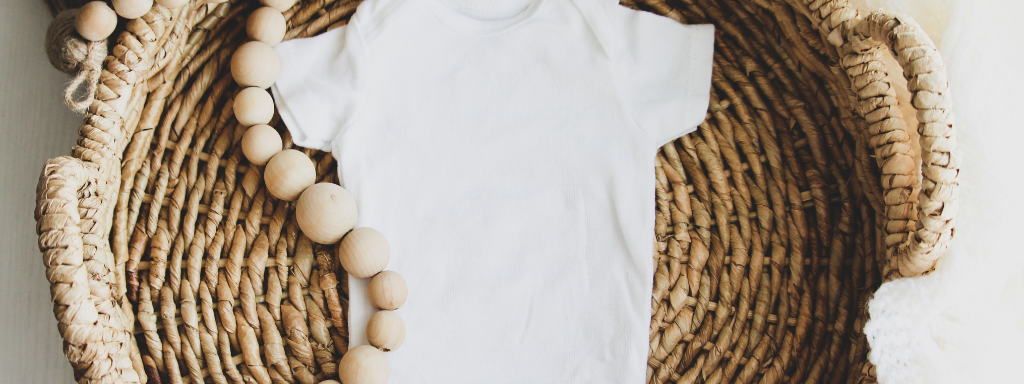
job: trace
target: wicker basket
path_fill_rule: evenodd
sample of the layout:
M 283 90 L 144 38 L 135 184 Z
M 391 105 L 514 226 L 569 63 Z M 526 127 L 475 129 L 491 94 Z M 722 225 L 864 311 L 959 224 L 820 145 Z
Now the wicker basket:
M 655 248 L 648 379 L 649 383 L 869 382 L 875 379 L 863 330 L 870 294 L 885 280 L 928 273 L 952 236 L 959 163 L 942 61 L 929 38 L 911 21 L 884 12 L 862 17 L 843 0 L 652 0 L 626 6 L 660 14 L 684 23 L 715 23 L 718 32 L 709 113 L 699 130 L 664 146 L 657 157 Z M 80 383 L 315 382 L 336 377 L 336 363 L 347 348 L 345 275 L 335 260 L 336 247 L 315 245 L 301 235 L 293 218 L 293 204 L 276 200 L 264 191 L 260 168 L 248 164 L 238 147 L 244 128 L 233 117 L 231 100 L 240 88 L 232 82 L 227 66 L 231 51 L 245 40 L 244 19 L 258 4 L 253 0 L 214 4 L 195 0 L 175 11 L 156 6 L 144 17 L 124 24 L 116 35 L 72 154 L 47 161 L 38 186 L 37 230 L 65 352 Z M 287 11 L 288 39 L 311 36 L 345 24 L 359 1 L 303 0 Z M 918 116 L 921 149 L 917 162 L 882 58 L 888 51 L 903 68 Z M 332 155 L 306 149 L 316 164 L 320 181 L 336 181 Z M 82 0 L 49 0 L 55 11 L 77 6 Z M 293 146 L 278 116 L 273 123 Z

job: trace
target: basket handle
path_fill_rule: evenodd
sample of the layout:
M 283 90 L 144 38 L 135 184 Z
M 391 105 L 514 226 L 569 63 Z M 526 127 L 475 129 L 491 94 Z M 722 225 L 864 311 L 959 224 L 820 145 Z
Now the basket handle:
M 79 382 L 103 382 L 136 383 L 141 380 L 133 367 L 131 357 L 131 330 L 121 308 L 112 296 L 108 273 L 113 262 L 112 254 L 99 243 L 106 240 L 95 232 L 100 225 L 88 217 L 83 219 L 82 213 L 93 214 L 98 200 L 99 167 L 68 156 L 62 156 L 47 161 L 37 187 L 36 228 L 46 270 L 46 276 L 51 284 L 51 296 L 60 334 L 65 341 L 64 352 L 71 363 Z
M 886 220 L 885 230 L 891 278 L 915 276 L 928 273 L 947 248 L 954 233 L 954 220 L 958 210 L 958 177 L 961 158 L 957 145 L 947 81 L 943 62 L 933 42 L 917 23 L 910 19 L 883 11 L 877 11 L 844 25 L 846 45 L 855 54 L 842 57 L 843 62 L 859 100 L 858 111 L 869 124 L 869 143 L 874 147 L 881 174 Z M 912 96 L 912 104 L 917 111 L 922 163 L 919 177 L 905 125 L 897 108 L 894 93 L 884 76 L 874 77 L 881 62 L 876 59 L 878 42 L 885 44 L 901 66 Z M 912 200 L 913 189 L 921 187 L 916 207 Z

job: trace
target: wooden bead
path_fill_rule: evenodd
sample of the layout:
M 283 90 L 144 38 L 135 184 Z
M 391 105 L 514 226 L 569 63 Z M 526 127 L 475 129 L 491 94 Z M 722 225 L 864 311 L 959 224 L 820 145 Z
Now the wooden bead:
M 368 322 L 366 332 L 366 336 L 370 344 L 386 352 L 394 350 L 398 348 L 403 344 L 405 337 L 406 329 L 403 321 L 399 315 L 393 311 L 380 311 L 371 316 Z
M 246 30 L 250 39 L 261 41 L 271 46 L 274 46 L 281 42 L 286 32 L 286 22 L 282 12 L 270 7 L 261 7 L 248 16 L 246 26 Z
M 127 19 L 136 19 L 148 13 L 153 4 L 153 0 L 112 0 L 113 7 L 117 14 Z
M 402 306 L 406 300 L 408 293 L 407 283 L 399 273 L 389 270 L 385 270 L 372 277 L 368 286 L 368 295 L 371 303 L 377 308 L 383 310 L 394 310 Z
M 250 163 L 257 165 L 264 165 L 276 154 L 282 150 L 283 146 L 283 142 L 281 136 L 274 128 L 267 125 L 260 124 L 249 127 L 242 139 L 241 145 L 243 153 Z
M 390 376 L 390 371 L 389 363 L 385 355 L 379 350 L 369 345 L 359 345 L 347 351 L 342 357 L 338 364 L 338 373 L 342 384 L 386 384 Z
M 295 4 L 296 0 L 259 0 L 262 5 L 276 9 L 281 12 L 283 12 L 289 9 Z
M 387 240 L 381 232 L 369 227 L 361 227 L 353 230 L 343 237 L 339 245 L 339 260 L 346 271 L 357 278 L 369 278 L 381 271 L 387 266 L 390 258 L 390 247 Z
M 115 12 L 102 1 L 92 1 L 82 6 L 78 11 L 75 18 L 75 27 L 78 33 L 87 40 L 94 41 L 99 41 L 107 39 L 115 29 L 117 24 L 117 16 Z
M 306 236 L 315 242 L 322 244 L 332 244 L 337 242 L 354 227 L 357 217 L 357 210 L 355 201 L 347 191 L 339 185 L 331 183 L 318 183 L 303 191 L 296 204 L 296 220 L 299 227 Z
M 181 7 L 185 5 L 190 0 L 156 0 L 157 3 L 164 7 L 169 9 L 173 9 Z
M 250 41 L 241 45 L 234 53 L 231 60 L 231 73 L 235 81 L 242 86 L 255 87 L 266 89 L 276 81 L 280 68 L 278 57 L 271 46 L 261 41 Z
M 275 105 L 271 95 L 264 89 L 253 87 L 249 87 L 244 89 L 236 95 L 233 103 L 234 113 L 238 121 L 244 126 L 250 126 L 260 124 L 268 124 L 273 117 Z
M 289 149 L 277 153 L 268 162 L 264 171 L 264 177 L 267 189 L 273 196 L 281 200 L 292 201 L 298 198 L 303 191 L 315 182 L 316 174 L 315 167 L 311 159 L 302 152 L 293 149 Z

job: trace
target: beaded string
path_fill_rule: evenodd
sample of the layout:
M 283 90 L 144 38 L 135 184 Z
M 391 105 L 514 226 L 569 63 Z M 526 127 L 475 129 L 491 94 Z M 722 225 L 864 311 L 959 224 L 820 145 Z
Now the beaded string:
M 385 353 L 401 347 L 405 337 L 405 324 L 394 311 L 404 304 L 408 291 L 404 278 L 396 272 L 384 269 L 390 258 L 390 248 L 385 236 L 375 229 L 367 227 L 354 228 L 358 216 L 355 201 L 342 186 L 332 183 L 315 183 L 316 173 L 314 162 L 303 153 L 294 149 L 283 150 L 283 140 L 276 129 L 268 125 L 275 113 L 275 103 L 267 89 L 276 81 L 281 66 L 273 47 L 282 41 L 286 32 L 286 23 L 283 13 L 294 5 L 297 0 L 260 0 L 262 7 L 251 13 L 246 22 L 246 31 L 250 40 L 237 48 L 231 59 L 230 68 L 233 79 L 243 88 L 234 98 L 233 108 L 236 119 L 247 128 L 241 143 L 243 153 L 253 166 L 263 166 L 264 178 L 268 192 L 280 200 L 295 201 L 296 221 L 303 234 L 313 241 L 324 245 L 338 243 L 338 258 L 345 270 L 356 278 L 369 278 L 368 293 L 370 301 L 379 311 L 372 315 L 366 326 L 366 337 L 371 345 L 361 345 L 347 351 L 338 364 L 339 378 L 343 384 L 385 384 L 389 378 L 389 366 Z M 94 1 L 86 4 L 76 13 L 75 30 L 84 38 L 91 41 L 104 41 L 115 31 L 118 15 L 127 19 L 139 18 L 149 12 L 154 0 L 112 0 L 113 10 L 103 1 Z M 155 0 L 159 5 L 171 9 L 183 6 L 190 0 Z M 212 3 L 220 3 L 228 0 L 207 0 Z M 335 382 L 327 379 L 320 384 Z

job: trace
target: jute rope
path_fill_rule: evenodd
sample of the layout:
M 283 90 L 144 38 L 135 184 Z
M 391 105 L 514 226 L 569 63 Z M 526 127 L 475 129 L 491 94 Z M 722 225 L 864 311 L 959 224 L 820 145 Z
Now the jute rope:
M 63 72 L 74 75 L 73 80 L 67 85 L 64 95 L 64 99 L 69 108 L 78 113 L 83 113 L 93 102 L 97 89 L 103 62 L 107 55 L 107 41 L 88 41 L 84 39 L 75 32 L 74 22 L 77 9 L 67 9 L 59 13 L 52 21 L 47 30 L 45 48 L 47 56 L 53 66 Z M 81 93 L 80 100 L 76 100 L 76 93 Z M 85 89 L 81 90 L 82 85 Z

